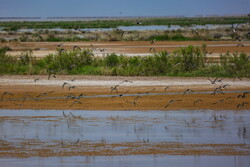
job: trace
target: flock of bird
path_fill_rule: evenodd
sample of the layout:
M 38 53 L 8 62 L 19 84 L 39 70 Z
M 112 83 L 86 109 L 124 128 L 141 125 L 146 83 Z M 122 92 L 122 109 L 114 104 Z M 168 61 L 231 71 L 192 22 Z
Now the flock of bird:
M 130 91 L 128 90 L 122 93 L 118 89 L 125 83 L 133 84 L 133 81 L 127 80 L 123 80 L 123 81 L 109 88 L 110 92 L 110 96 L 107 97 L 113 97 L 111 98 L 118 97 L 123 97 L 125 96 L 134 97 L 130 100 L 124 100 L 124 102 L 132 105 L 135 106 L 137 105 L 139 101 L 143 99 L 142 95 L 143 96 L 149 95 L 153 95 L 155 94 L 150 94 L 154 92 L 156 88 L 153 88 L 152 90 L 145 92 L 139 92 L 136 94 L 126 94 Z M 243 102 L 237 104 L 237 105 L 234 107 L 238 109 L 246 107 L 249 103 L 247 100 L 248 98 L 249 91 L 242 91 L 242 93 L 240 93 L 235 96 L 225 96 L 225 98 L 223 98 L 211 103 L 211 105 L 215 105 L 222 104 L 229 100 L 237 99 Z M 211 96 L 215 96 L 218 94 L 226 95 L 225 90 L 226 88 L 231 86 L 228 84 L 222 84 L 222 79 L 218 78 L 212 79 L 208 78 L 208 82 L 215 87 L 210 95 Z M 32 97 L 31 95 L 27 94 L 26 94 L 20 99 L 21 103 L 14 103 L 13 101 L 13 104 L 22 106 L 27 99 L 37 101 L 41 100 L 41 98 L 46 99 L 47 96 L 51 94 L 55 92 L 56 91 L 50 91 L 42 93 Z M 82 93 L 78 95 L 76 95 L 73 93 L 69 93 L 65 95 L 67 101 L 67 103 L 69 99 L 73 99 L 73 100 L 69 106 L 70 108 L 74 105 L 79 104 L 79 105 L 84 104 L 81 100 L 81 98 L 87 95 Z M 78 88 L 74 85 L 72 85 L 76 78 L 71 79 L 71 80 L 63 82 L 61 86 L 61 90 L 64 91 L 66 87 L 69 92 L 73 89 L 74 89 Z M 173 105 L 175 103 L 179 104 L 178 103 L 182 102 L 186 98 L 181 98 L 181 95 L 180 98 L 178 99 L 172 99 L 166 102 L 164 106 L 162 106 L 163 109 L 167 109 L 168 107 Z M 1 101 L 4 101 L 5 97 L 7 97 L 6 100 L 11 100 L 10 96 L 14 96 L 14 94 L 10 92 L 3 92 L 1 96 Z M 205 100 L 200 98 L 196 98 L 192 103 L 193 103 L 193 107 L 198 107 L 196 106 L 200 103 L 205 102 Z M 182 95 L 183 96 L 187 96 L 188 94 L 192 94 L 196 93 L 194 90 L 190 89 L 185 89 L 182 94 Z M 34 81 L 36 83 L 40 81 L 41 79 L 39 78 L 35 78 Z M 166 86 L 168 87 L 164 87 L 164 92 L 168 92 L 167 91 L 170 87 Z M 55 75 L 49 75 L 48 79 L 50 79 L 50 77 Z M 168 93 L 166 93 L 162 95 L 168 95 Z M 180 95 L 181 93 L 176 93 Z M 244 101 L 242 100 L 245 99 Z
M 231 30 L 231 34 L 235 40 L 238 40 L 239 42 L 236 47 L 242 46 L 240 47 L 244 47 L 245 46 L 241 43 L 243 38 L 239 31 L 240 29 L 240 25 L 242 24 L 237 24 L 236 26 L 232 25 Z M 129 91 L 127 91 L 124 93 L 119 93 L 118 89 L 124 82 L 132 83 L 134 82 L 127 80 L 125 80 L 120 83 L 111 87 L 110 88 L 110 92 L 111 94 L 115 92 L 119 97 L 121 97 Z M 76 104 L 81 104 L 83 103 L 79 101 L 83 95 L 83 94 L 78 95 L 80 96 L 76 96 L 71 94 L 67 94 L 67 99 L 71 98 L 72 99 L 77 99 L 69 106 L 71 107 Z M 214 96 L 217 94 L 225 94 L 223 91 L 226 87 L 231 86 L 227 84 L 214 88 L 212 95 Z M 69 91 L 73 90 L 71 89 L 76 89 L 77 87 L 65 81 L 62 85 L 61 89 L 63 90 L 67 85 Z M 141 95 L 139 94 L 131 101 L 125 101 L 130 104 L 135 105 L 137 104 L 138 100 L 142 99 Z M 56 78 L 56 75 L 52 68 L 47 70 L 48 74 L 48 81 L 52 78 Z M 181 99 L 173 99 L 166 103 L 165 107 L 163 108 L 167 108 L 174 103 L 180 102 L 183 100 Z M 88 33 L 91 32 L 87 30 L 83 30 L 78 26 L 72 26 L 73 29 L 82 33 Z M 60 56 L 64 51 L 65 53 L 65 49 L 61 48 L 64 44 L 66 42 L 62 42 L 56 45 L 59 49 L 60 47 L 59 54 Z M 216 78 L 214 80 L 208 79 L 211 83 L 213 86 L 217 83 L 222 83 L 222 79 Z M 215 105 L 236 97 L 228 97 L 215 102 L 211 104 Z M 3 101 L 4 97 L 7 96 L 13 96 L 13 94 L 9 92 L 3 92 L 1 97 L 1 101 Z M 42 96 L 46 96 L 54 91 L 49 91 L 51 92 L 47 92 L 40 94 L 33 99 L 37 99 Z M 244 92 L 243 94 L 239 94 L 236 98 L 246 98 L 249 92 Z M 242 103 L 237 105 L 236 108 L 242 108 L 249 104 L 248 102 L 244 102 Z M 183 93 L 183 95 L 189 94 L 194 92 L 194 90 L 188 89 L 186 89 Z M 200 36 L 199 31 L 194 29 L 193 28 L 192 33 L 197 36 Z M 203 101 L 202 99 L 198 99 L 193 102 L 194 106 Z M 124 35 L 125 33 L 124 31 L 116 27 L 116 31 Z M 81 50 L 81 48 L 77 46 L 73 46 L 73 50 L 75 51 L 77 50 Z M 32 96 L 26 94 L 23 98 L 23 102 L 28 98 Z M 141 22 L 143 21 L 137 20 L 135 24 L 140 25 L 144 22 Z M 35 83 L 39 82 L 40 78 L 35 78 L 34 81 Z M 150 52 L 156 52 L 155 48 L 150 48 Z M 155 44 L 155 39 L 151 40 L 151 44 Z M 99 48 L 100 52 L 104 52 L 106 50 Z M 154 89 L 148 92 L 145 92 L 145 94 L 150 94 L 148 93 L 154 91 Z M 107 36 L 112 37 L 110 33 L 106 33 Z M 165 87 L 164 91 L 166 92 L 166 90 L 170 87 Z M 246 24 L 250 24 L 248 20 L 246 20 Z M 215 51 L 214 50 L 210 52 L 208 53 L 211 54 Z M 248 36 L 250 35 L 250 31 L 247 35 Z M 94 47 L 91 43 L 91 47 L 94 48 Z M 75 79 L 70 80 L 74 82 Z M 240 76 L 238 78 L 241 80 Z M 73 68 L 73 64 L 71 68 Z M 235 77 L 234 80 L 236 79 Z

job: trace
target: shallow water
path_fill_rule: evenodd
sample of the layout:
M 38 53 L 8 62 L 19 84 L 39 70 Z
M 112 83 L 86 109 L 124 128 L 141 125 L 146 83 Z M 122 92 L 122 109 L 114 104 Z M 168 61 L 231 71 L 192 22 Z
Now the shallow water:
M 247 167 L 250 163 L 250 156 L 172 156 L 148 155 L 144 156 L 139 155 L 139 156 L 96 156 L 62 157 L 38 158 L 10 159 L 0 159 L 1 167 L 8 167 L 12 166 L 25 167 L 32 167 L 36 166 L 43 167 L 80 167 L 84 166 L 93 167 L 150 167 L 160 167 L 164 166 L 175 167 Z
M 158 30 L 175 30 L 182 29 L 180 30 L 187 29 L 210 29 L 223 28 L 227 28 L 233 26 L 230 24 L 215 25 L 213 24 L 207 24 L 205 25 L 198 25 L 186 26 L 172 25 L 169 26 L 165 25 L 157 25 L 139 26 L 118 26 L 117 28 L 122 30 L 125 31 L 135 31 Z M 48 30 L 51 31 L 55 31 L 62 32 L 70 30 L 74 31 L 76 30 L 68 29 L 55 28 L 51 29 L 20 29 L 17 31 L 22 32 L 29 32 L 40 31 L 40 30 L 44 31 Z M 84 28 L 86 29 L 81 29 L 79 30 L 88 31 L 92 31 L 90 32 L 99 31 L 111 31 L 114 29 L 112 28 Z M 1 32 L 1 27 L 0 30 Z
M 56 140 L 69 141 L 87 141 L 90 143 L 97 143 L 103 141 L 107 143 L 140 142 L 141 147 L 151 147 L 159 142 L 175 142 L 187 144 L 241 144 L 245 145 L 250 143 L 250 114 L 249 110 L 241 111 L 221 111 L 199 110 L 159 111 L 102 111 L 66 110 L 62 111 L 58 110 L 0 110 L 0 140 L 9 142 L 17 148 L 22 148 L 19 142 L 23 139 L 34 139 L 48 143 L 52 143 Z M 64 167 L 71 166 L 106 166 L 110 167 L 123 166 L 142 166 L 144 167 L 151 166 L 192 167 L 208 167 L 212 166 L 217 167 L 225 166 L 230 167 L 245 167 L 249 165 L 250 161 L 250 155 L 235 156 L 238 154 L 207 156 L 209 155 L 192 156 L 194 155 L 154 155 L 138 155 L 116 156 L 74 156 L 52 157 L 44 158 L 40 157 L 22 158 L 0 158 L 0 167 L 15 166 L 42 166 Z M 143 146 L 144 140 L 153 144 Z M 246 148 L 249 154 L 249 148 L 245 147 L 243 148 L 239 147 L 238 150 Z M 44 147 L 38 144 L 30 147 Z M 59 152 L 62 148 L 56 147 Z
M 83 111 L 79 110 L 75 111 L 41 110 L 1 110 L 0 116 L 11 116 L 11 119 L 3 119 L 0 123 L 0 138 L 7 140 L 19 138 L 47 140 L 63 139 L 99 141 L 103 139 L 108 142 L 131 142 L 147 140 L 154 142 L 169 142 L 202 143 L 245 144 L 250 144 L 250 111 L 221 111 L 217 112 L 211 111 L 200 111 L 196 110 L 169 111 L 165 112 L 161 111 L 152 111 L 148 112 L 138 111 Z M 81 119 L 74 119 L 70 113 L 72 113 L 74 117 L 81 116 Z M 67 117 L 63 116 L 63 111 Z M 242 132 L 244 128 L 247 132 Z M 36 116 L 36 118 L 30 117 L 32 116 Z M 51 117 L 44 117 L 46 116 L 53 116 Z

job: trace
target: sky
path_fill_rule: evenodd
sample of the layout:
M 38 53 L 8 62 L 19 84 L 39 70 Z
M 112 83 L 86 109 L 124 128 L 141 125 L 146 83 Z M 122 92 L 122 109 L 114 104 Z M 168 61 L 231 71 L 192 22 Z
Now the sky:
M 204 15 L 202 16 L 211 15 L 221 15 L 242 14 L 246 14 L 250 13 L 250 0 L 0 0 L 0 17 L 103 17 L 113 17 L 136 16 L 187 16 Z

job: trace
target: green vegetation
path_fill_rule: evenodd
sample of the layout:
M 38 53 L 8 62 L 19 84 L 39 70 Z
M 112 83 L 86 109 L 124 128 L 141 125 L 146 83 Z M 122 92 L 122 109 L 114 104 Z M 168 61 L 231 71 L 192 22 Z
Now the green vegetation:
M 230 24 L 245 23 L 245 20 L 249 18 L 246 16 L 241 16 L 239 17 L 207 17 L 181 18 L 163 18 L 165 17 L 159 18 L 129 18 L 119 19 L 103 20 L 81 21 L 42 21 L 37 22 L 31 21 L 32 22 L 27 21 L 13 22 L 12 21 L 8 22 L 0 22 L 0 27 L 4 27 L 4 30 L 11 31 L 15 31 L 19 29 L 49 29 L 53 28 L 72 29 L 72 26 L 83 28 L 114 28 L 118 26 L 131 26 L 136 25 L 136 20 L 142 20 L 143 24 L 141 25 L 174 25 L 187 26 L 194 25 L 217 24 Z
M 35 59 L 32 55 L 32 51 L 28 50 L 21 53 L 20 58 L 14 58 L 7 55 L 6 52 L 9 48 L 0 48 L 0 74 L 50 74 L 48 73 L 65 74 L 92 75 L 133 76 L 179 76 L 212 77 L 250 77 L 250 57 L 244 53 L 236 53 L 232 54 L 228 53 L 221 55 L 219 60 L 208 59 L 206 55 L 206 44 L 201 47 L 190 46 L 185 48 L 179 48 L 172 53 L 164 52 L 156 53 L 150 56 L 139 56 L 129 57 L 122 55 L 110 54 L 102 58 L 94 57 L 91 50 L 73 51 L 59 53 L 55 55 L 49 55 L 41 59 Z

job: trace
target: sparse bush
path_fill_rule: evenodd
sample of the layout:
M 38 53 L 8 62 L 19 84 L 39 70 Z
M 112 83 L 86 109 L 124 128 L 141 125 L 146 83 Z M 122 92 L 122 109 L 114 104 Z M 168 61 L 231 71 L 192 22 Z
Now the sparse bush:
M 108 67 L 113 67 L 118 65 L 119 61 L 118 56 L 115 54 L 114 53 L 107 55 L 104 59 L 105 65 Z
M 140 56 L 128 57 L 123 55 L 119 56 L 115 54 L 110 54 L 103 58 L 97 57 L 93 57 L 93 53 L 89 50 L 61 52 L 61 54 L 49 55 L 42 59 L 38 60 L 34 59 L 31 51 L 26 51 L 21 54 L 21 58 L 17 59 L 6 55 L 6 51 L 10 48 L 0 48 L 0 74 L 45 74 L 49 73 L 66 74 L 99 75 L 142 76 L 189 76 L 212 77 L 250 77 L 250 57 L 243 53 L 229 54 L 231 53 L 222 54 L 219 62 L 214 62 L 211 64 L 207 64 L 206 55 L 206 45 L 202 45 L 202 47 L 197 47 L 191 46 L 184 48 L 180 48 L 174 51 L 173 53 L 163 52 L 156 53 L 150 56 Z

